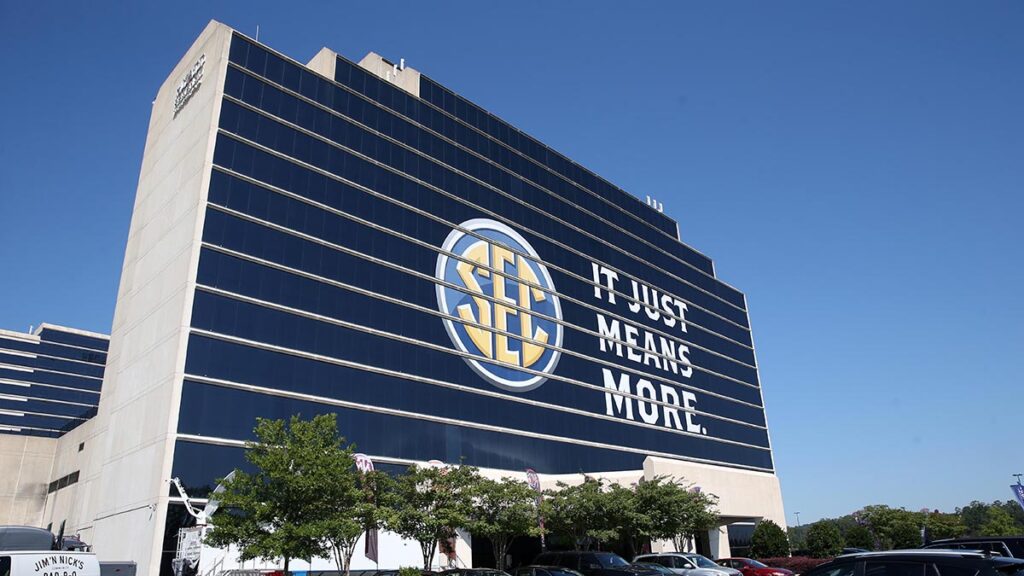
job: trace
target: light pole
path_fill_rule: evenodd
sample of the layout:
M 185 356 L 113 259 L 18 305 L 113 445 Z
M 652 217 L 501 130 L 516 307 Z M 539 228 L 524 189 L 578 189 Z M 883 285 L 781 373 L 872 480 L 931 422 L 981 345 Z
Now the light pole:
M 798 525 L 798 527 L 801 527 L 800 520 L 800 512 L 794 512 Z
M 1021 479 L 1024 474 L 1020 473 L 1016 473 L 1018 474 L 1013 474 L 1014 478 L 1015 476 L 1017 480 L 1017 484 L 1020 485 L 1022 484 Z

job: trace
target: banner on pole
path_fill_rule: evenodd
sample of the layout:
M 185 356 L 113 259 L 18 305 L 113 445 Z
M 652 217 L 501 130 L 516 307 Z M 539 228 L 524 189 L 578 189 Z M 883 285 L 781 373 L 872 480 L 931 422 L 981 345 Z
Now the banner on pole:
M 1014 485 L 1011 485 L 1011 489 L 1013 492 L 1019 505 L 1024 509 L 1024 485 L 1019 483 Z

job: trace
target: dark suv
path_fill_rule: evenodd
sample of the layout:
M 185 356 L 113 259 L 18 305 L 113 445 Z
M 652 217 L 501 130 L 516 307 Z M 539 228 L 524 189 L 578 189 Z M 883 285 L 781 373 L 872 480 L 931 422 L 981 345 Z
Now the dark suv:
M 1024 560 L 1012 559 L 976 552 L 949 550 L 900 550 L 862 553 L 840 556 L 803 574 L 803 576 L 1024 576 Z
M 1024 537 L 988 537 L 966 538 L 944 539 L 932 541 L 923 548 L 927 549 L 941 549 L 974 550 L 994 553 L 1007 557 L 1024 558 Z
M 658 572 L 648 569 L 634 566 L 616 554 L 609 552 L 585 552 L 564 551 L 560 552 L 544 552 L 534 560 L 533 565 L 559 566 L 578 571 L 585 576 L 659 576 Z

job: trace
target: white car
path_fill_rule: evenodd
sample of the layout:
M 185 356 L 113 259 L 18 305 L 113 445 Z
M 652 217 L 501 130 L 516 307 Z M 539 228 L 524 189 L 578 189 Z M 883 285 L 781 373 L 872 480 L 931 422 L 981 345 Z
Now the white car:
M 741 571 L 721 566 L 700 554 L 675 552 L 677 553 L 662 553 L 638 555 L 633 562 L 655 563 L 663 566 L 682 576 L 741 576 Z

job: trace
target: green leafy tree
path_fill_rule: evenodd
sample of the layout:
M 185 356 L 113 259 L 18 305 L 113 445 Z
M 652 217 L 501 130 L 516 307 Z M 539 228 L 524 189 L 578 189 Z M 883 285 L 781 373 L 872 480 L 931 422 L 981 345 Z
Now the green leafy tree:
M 929 538 L 933 540 L 947 538 L 954 538 L 962 536 L 966 533 L 967 529 L 963 522 L 961 517 L 957 514 L 941 513 L 937 511 L 926 515 L 925 524 L 928 529 Z
M 707 531 L 718 526 L 719 518 L 717 507 L 718 497 L 698 490 L 689 489 L 684 491 L 683 497 L 677 512 L 681 520 L 680 531 L 672 538 L 677 550 L 683 550 L 696 534 Z
M 1024 509 L 1015 499 L 1003 502 L 997 500 L 993 505 L 1001 508 L 1008 512 L 1013 519 L 1017 527 L 1015 534 L 1019 534 L 1024 533 Z
M 988 521 L 988 505 L 979 501 L 973 501 L 966 506 L 957 509 L 957 513 L 960 517 L 966 529 L 966 533 L 970 535 L 980 535 L 982 526 Z
M 213 528 L 206 538 L 208 544 L 219 547 L 238 546 L 240 560 L 262 559 L 270 562 L 283 557 L 286 572 L 291 558 L 306 558 L 327 555 L 326 537 L 329 524 L 323 505 L 331 498 L 349 498 L 355 473 L 352 467 L 351 451 L 338 434 L 335 415 L 318 415 L 309 421 L 293 415 L 290 421 L 259 419 L 254 430 L 256 441 L 247 442 L 245 456 L 255 472 L 236 471 L 232 478 L 222 481 L 225 489 L 221 496 L 222 512 L 211 519 Z
M 371 471 L 352 475 L 340 474 L 344 479 L 344 489 L 322 494 L 322 530 L 327 548 L 331 551 L 339 570 L 347 576 L 350 571 L 351 559 L 354 554 L 359 538 L 368 531 L 381 527 L 390 516 L 391 495 L 394 482 L 388 474 L 380 471 Z M 341 467 L 345 464 L 339 461 L 337 470 L 349 470 Z M 352 450 L 348 449 L 346 455 L 351 460 Z
M 611 519 L 628 551 L 630 557 L 638 553 L 646 543 L 657 540 L 670 540 L 687 529 L 687 508 L 693 498 L 687 491 L 688 486 L 677 480 L 662 475 L 651 479 L 642 481 L 631 487 L 624 487 L 613 483 L 608 493 Z
M 858 524 L 854 524 L 847 529 L 844 534 L 844 539 L 846 547 L 852 547 L 873 550 L 875 546 L 875 539 L 871 532 L 865 526 Z
M 785 531 L 771 520 L 762 520 L 755 525 L 751 540 L 751 553 L 756 558 L 776 558 L 789 556 L 790 552 L 789 541 Z
M 466 526 L 473 512 L 473 493 L 479 482 L 479 475 L 475 468 L 468 466 L 452 466 L 440 468 L 418 467 L 414 465 L 397 478 L 391 497 L 391 511 L 385 521 L 386 528 L 404 537 L 417 541 L 421 549 L 424 569 L 429 569 L 439 541 L 455 538 L 457 528 Z
M 542 509 L 546 530 L 572 542 L 576 550 L 583 550 L 618 537 L 618 531 L 613 520 L 616 514 L 612 506 L 612 499 L 604 489 L 604 482 L 587 476 L 581 484 L 569 485 L 559 481 L 556 489 L 545 491 L 545 498 L 542 504 Z
M 980 527 L 980 535 L 985 536 L 1002 536 L 1015 535 L 1019 533 L 1019 529 L 1010 513 L 1000 506 L 993 505 L 988 508 L 986 522 Z
M 504 570 L 505 558 L 514 539 L 519 536 L 534 536 L 540 534 L 536 504 L 536 493 L 526 483 L 507 478 L 496 480 L 480 478 L 473 491 L 473 508 L 465 527 L 475 536 L 487 537 L 491 541 L 497 569 Z
M 816 558 L 829 558 L 838 555 L 842 550 L 844 543 L 841 532 L 835 523 L 829 520 L 822 520 L 810 526 L 807 533 L 807 543 L 808 549 L 811 555 Z
M 922 544 L 920 529 L 920 524 L 915 522 L 910 518 L 901 518 L 890 527 L 887 535 L 893 549 L 906 549 L 919 548 Z

